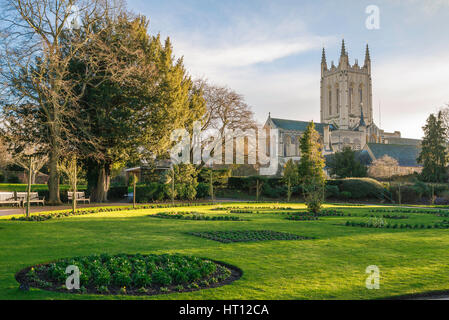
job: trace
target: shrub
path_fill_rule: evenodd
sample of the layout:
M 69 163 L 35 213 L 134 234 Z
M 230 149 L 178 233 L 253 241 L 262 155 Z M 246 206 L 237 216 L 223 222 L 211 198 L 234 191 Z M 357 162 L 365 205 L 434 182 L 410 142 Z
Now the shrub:
M 206 198 L 210 196 L 210 188 L 209 184 L 202 182 L 200 182 L 197 187 L 196 189 L 197 193 L 197 198 L 202 199 Z
M 339 196 L 340 195 L 338 186 L 332 185 L 326 185 L 326 197 L 329 198 L 338 198 Z
M 154 283 L 162 286 L 166 286 L 171 284 L 172 283 L 172 279 L 168 273 L 167 272 L 158 270 L 158 271 L 153 272 L 152 277 L 152 279 Z
M 339 188 L 341 192 L 350 192 L 352 199 L 362 199 L 377 198 L 381 198 L 386 191 L 383 185 L 379 182 L 373 179 L 369 178 L 350 178 L 346 179 L 340 180 Z
M 125 198 L 128 193 L 128 187 L 126 186 L 111 186 L 108 192 L 108 199 L 113 200 L 119 200 Z
M 20 181 L 19 177 L 15 175 L 10 175 L 12 176 L 8 176 L 7 181 L 7 183 L 14 183 L 12 184 L 20 183 Z
M 344 191 L 340 193 L 341 198 L 345 199 L 346 200 L 351 199 L 352 197 L 352 196 L 351 192 L 345 191 Z

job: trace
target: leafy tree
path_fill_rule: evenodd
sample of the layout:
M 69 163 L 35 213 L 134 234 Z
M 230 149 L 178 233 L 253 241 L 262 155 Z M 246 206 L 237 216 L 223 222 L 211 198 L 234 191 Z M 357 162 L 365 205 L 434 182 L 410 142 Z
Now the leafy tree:
M 137 163 L 141 160 L 151 161 L 157 157 L 166 157 L 171 146 L 170 134 L 173 130 L 183 128 L 191 129 L 194 120 L 201 118 L 206 106 L 200 91 L 195 89 L 183 65 L 182 59 L 174 60 L 170 39 L 166 40 L 164 46 L 160 40 L 160 36 L 152 37 L 147 34 L 148 23 L 145 18 L 131 19 L 123 15 L 114 22 L 114 28 L 108 28 L 111 34 L 105 34 L 102 41 L 93 45 L 92 51 L 101 58 L 96 64 L 104 65 L 103 74 L 95 85 L 88 86 L 83 102 L 85 113 L 89 115 L 91 125 L 89 129 L 99 140 L 99 146 L 86 150 L 85 163 L 88 174 L 88 183 L 92 196 L 92 200 L 100 202 L 107 201 L 106 197 L 109 186 L 111 167 L 114 163 L 124 161 Z M 110 69 L 111 61 L 113 66 L 118 65 L 122 67 Z
M 287 196 L 289 202 L 291 199 L 293 187 L 297 185 L 299 180 L 298 169 L 298 167 L 290 158 L 285 165 L 283 173 L 283 181 L 284 183 L 287 187 Z
M 325 163 L 324 157 L 322 153 L 322 145 L 320 142 L 320 138 L 319 133 L 315 130 L 315 126 L 313 122 L 311 122 L 302 136 L 300 143 L 301 159 L 298 167 L 299 179 L 303 189 L 305 201 L 310 211 L 317 214 L 321 209 L 321 205 L 324 198 L 325 179 L 325 175 L 324 171 Z
M 447 175 L 446 168 L 448 164 L 446 137 L 446 129 L 443 123 L 442 113 L 440 111 L 437 116 L 431 114 L 427 120 L 426 124 L 423 128 L 425 135 L 422 144 L 422 149 L 417 161 L 425 166 L 424 167 L 420 177 L 425 181 L 430 182 L 445 182 L 447 179 Z
M 337 152 L 333 155 L 330 158 L 328 165 L 331 176 L 337 176 L 338 178 L 361 177 L 366 177 L 367 173 L 367 169 L 366 166 L 356 159 L 356 152 L 352 150 L 352 148 L 346 145 L 341 152 Z

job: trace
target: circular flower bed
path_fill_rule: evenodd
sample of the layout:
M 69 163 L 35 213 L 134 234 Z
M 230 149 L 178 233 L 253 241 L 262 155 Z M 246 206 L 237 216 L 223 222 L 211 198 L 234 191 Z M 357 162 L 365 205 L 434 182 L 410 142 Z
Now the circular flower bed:
M 84 294 L 154 295 L 165 293 L 190 291 L 221 286 L 232 282 L 240 277 L 242 273 L 238 268 L 221 263 L 195 257 L 176 255 L 110 255 L 105 254 L 65 259 L 50 263 L 27 268 L 19 272 L 16 277 L 22 288 L 31 287 L 54 291 Z M 79 269 L 80 288 L 71 290 L 66 289 L 66 282 L 71 273 L 65 274 L 68 266 L 75 266 Z

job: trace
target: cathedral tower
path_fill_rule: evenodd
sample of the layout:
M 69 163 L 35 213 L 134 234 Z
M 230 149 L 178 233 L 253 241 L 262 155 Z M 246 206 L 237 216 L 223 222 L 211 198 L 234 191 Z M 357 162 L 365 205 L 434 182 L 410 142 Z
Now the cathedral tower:
M 328 69 L 325 50 L 323 49 L 321 65 L 321 122 L 326 123 L 333 124 L 341 129 L 356 129 L 363 117 L 367 126 L 371 125 L 373 121 L 372 91 L 371 62 L 368 44 L 366 47 L 365 59 L 363 67 L 359 66 L 357 59 L 351 67 L 349 60 L 349 56 L 343 39 L 341 48 L 341 52 L 338 66 L 335 66 L 332 60 L 331 66 Z

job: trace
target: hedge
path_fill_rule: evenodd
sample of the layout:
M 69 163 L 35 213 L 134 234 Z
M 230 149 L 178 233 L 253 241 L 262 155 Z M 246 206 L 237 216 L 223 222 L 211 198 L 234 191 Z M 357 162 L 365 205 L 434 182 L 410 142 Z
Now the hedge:
M 108 195 L 108 200 L 118 200 L 122 199 L 126 197 L 128 193 L 128 187 L 126 186 L 112 186 L 109 188 Z

